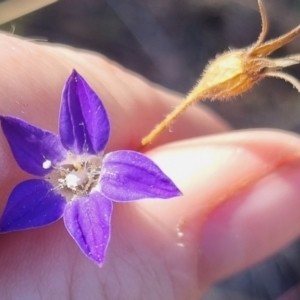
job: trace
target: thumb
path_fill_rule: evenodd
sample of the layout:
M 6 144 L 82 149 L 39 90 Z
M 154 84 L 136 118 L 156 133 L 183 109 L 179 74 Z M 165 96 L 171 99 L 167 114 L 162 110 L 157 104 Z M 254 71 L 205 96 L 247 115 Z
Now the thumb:
M 300 189 L 300 140 L 298 136 L 278 131 L 267 131 L 249 130 L 197 139 L 176 143 L 154 150 L 149 154 L 177 184 L 183 192 L 184 197 L 161 203 L 158 207 L 151 203 L 141 203 L 149 213 L 159 219 L 159 223 L 174 233 L 174 239 L 187 250 L 195 249 L 189 252 L 190 260 L 194 261 L 191 267 L 198 276 L 198 284 L 204 287 L 240 271 L 272 254 L 285 246 L 300 234 L 300 203 L 299 199 Z

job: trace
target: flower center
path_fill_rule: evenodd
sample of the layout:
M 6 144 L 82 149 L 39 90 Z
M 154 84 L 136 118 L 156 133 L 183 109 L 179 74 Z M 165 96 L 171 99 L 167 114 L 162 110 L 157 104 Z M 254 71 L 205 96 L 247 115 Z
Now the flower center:
M 83 155 L 77 156 L 73 154 L 68 154 L 67 159 L 63 162 L 56 166 L 51 166 L 54 168 L 53 170 L 46 179 L 57 189 L 58 189 L 61 194 L 66 197 L 67 201 L 70 201 L 76 197 L 87 196 L 91 191 L 97 185 L 101 171 L 101 167 L 102 157 L 87 155 Z M 43 165 L 44 168 L 48 168 L 49 163 L 46 160 Z

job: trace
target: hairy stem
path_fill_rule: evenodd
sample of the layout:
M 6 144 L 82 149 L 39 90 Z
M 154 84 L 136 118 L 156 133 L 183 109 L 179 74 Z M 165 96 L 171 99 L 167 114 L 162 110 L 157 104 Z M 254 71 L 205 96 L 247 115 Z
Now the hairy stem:
M 149 144 L 166 128 L 171 125 L 172 122 L 182 113 L 190 106 L 195 102 L 200 100 L 202 99 L 196 98 L 195 99 L 195 94 L 191 92 L 187 96 L 175 109 L 164 118 L 162 122 L 155 126 L 153 130 L 146 136 L 142 139 L 141 144 L 142 148 Z

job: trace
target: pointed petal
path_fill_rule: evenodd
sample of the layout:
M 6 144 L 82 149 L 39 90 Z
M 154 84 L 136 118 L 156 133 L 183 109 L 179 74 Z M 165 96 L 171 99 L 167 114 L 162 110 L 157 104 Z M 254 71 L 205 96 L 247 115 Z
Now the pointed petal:
M 46 168 L 42 166 L 45 161 L 50 161 L 53 166 L 64 159 L 66 155 L 66 152 L 61 143 L 59 138 L 54 134 L 31 125 L 17 118 L 1 116 L 1 126 L 16 161 L 23 170 L 31 174 L 38 176 L 44 176 L 52 170 L 51 166 Z
M 74 71 L 73 71 L 66 84 L 63 91 L 60 115 L 60 134 L 62 143 L 65 148 L 76 154 L 86 153 L 93 154 L 97 154 L 103 151 L 108 141 L 110 130 L 109 120 L 104 107 L 99 98 L 82 77 Z
M 2 216 L 0 220 L 0 233 L 29 229 L 47 225 L 52 223 L 60 219 L 63 213 L 66 202 L 62 196 L 54 191 L 52 185 L 46 181 L 34 179 L 22 182 L 16 186 L 10 195 Z
M 132 151 L 116 151 L 110 153 L 104 157 L 100 180 L 100 190 L 107 198 L 117 201 L 130 201 L 145 198 L 161 198 L 165 199 L 181 195 L 180 191 L 171 180 L 171 179 L 166 176 L 155 163 L 145 156 L 140 153 Z
M 64 216 L 64 221 L 67 229 L 85 255 L 96 263 L 101 266 L 104 261 L 106 252 L 110 238 L 110 228 L 112 209 L 113 209 L 112 202 L 97 192 L 91 194 L 87 197 L 79 198 L 75 199 L 66 205 Z

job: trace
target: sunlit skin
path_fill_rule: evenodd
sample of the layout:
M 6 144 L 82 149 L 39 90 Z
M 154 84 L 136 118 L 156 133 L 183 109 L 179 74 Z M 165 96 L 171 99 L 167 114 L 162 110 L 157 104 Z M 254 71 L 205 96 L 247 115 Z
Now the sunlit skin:
M 243 49 L 235 50 L 231 50 L 220 55 L 206 67 L 199 81 L 183 101 L 183 102 L 174 109 L 171 113 L 166 116 L 164 120 L 155 127 L 147 136 L 142 139 L 141 144 L 143 148 L 150 143 L 181 114 L 191 105 L 196 102 L 207 99 L 218 100 L 224 100 L 241 94 L 252 88 L 257 82 L 265 77 L 274 77 L 281 78 L 289 82 L 300 92 L 300 84 L 298 80 L 290 75 L 280 71 L 283 68 L 300 63 L 300 55 L 294 55 L 276 59 L 267 58 L 271 53 L 287 44 L 300 34 L 300 25 L 295 28 L 286 34 L 272 40 L 263 43 L 268 29 L 268 25 L 266 13 L 261 0 L 258 0 L 258 3 L 262 21 L 262 30 L 257 41 L 251 46 Z
M 218 280 L 226 278 L 262 260 L 286 246 L 300 235 L 300 139 L 298 135 L 276 130 L 261 130 L 229 131 L 228 125 L 214 113 L 201 106 L 193 106 L 174 124 L 173 133 L 162 136 L 157 143 L 158 147 L 146 152 L 180 188 L 185 195 L 169 201 L 142 201 L 138 203 L 118 204 L 114 206 L 112 239 L 105 264 L 101 269 L 84 256 L 67 233 L 61 221 L 39 229 L 0 235 L 0 299 L 15 299 L 130 300 L 166 300 L 198 299 Z M 170 107 L 180 104 L 180 97 L 155 85 L 112 62 L 98 54 L 56 45 L 40 45 L 0 34 L 0 114 L 19 117 L 38 126 L 57 133 L 57 119 L 59 110 L 61 91 L 66 79 L 74 68 L 86 78 L 101 98 L 108 112 L 113 127 L 107 151 L 122 149 L 138 149 L 143 134 L 167 112 Z M 2 132 L 0 138 L 0 216 L 13 186 L 29 177 L 16 165 Z

